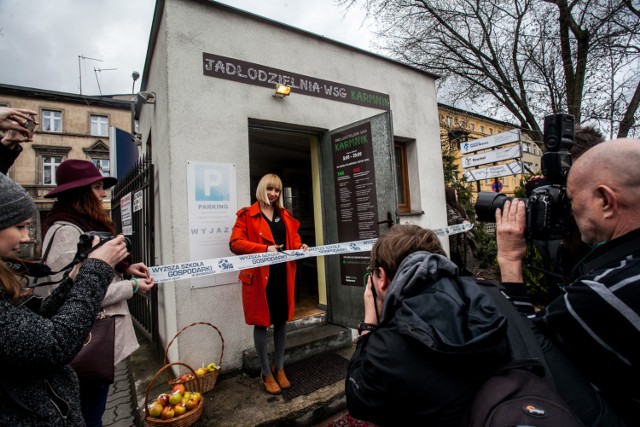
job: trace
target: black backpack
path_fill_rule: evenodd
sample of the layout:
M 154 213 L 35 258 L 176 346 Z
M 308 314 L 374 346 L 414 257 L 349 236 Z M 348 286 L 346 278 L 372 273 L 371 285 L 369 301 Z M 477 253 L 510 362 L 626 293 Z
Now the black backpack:
M 470 411 L 468 427 L 513 426 L 540 427 L 550 426 L 573 427 L 584 427 L 582 423 L 560 396 L 556 390 L 544 357 L 544 353 L 531 328 L 530 321 L 519 313 L 496 283 L 479 281 L 480 288 L 494 301 L 497 308 L 508 320 L 508 338 L 511 351 L 511 361 L 500 368 L 483 384 L 477 393 Z

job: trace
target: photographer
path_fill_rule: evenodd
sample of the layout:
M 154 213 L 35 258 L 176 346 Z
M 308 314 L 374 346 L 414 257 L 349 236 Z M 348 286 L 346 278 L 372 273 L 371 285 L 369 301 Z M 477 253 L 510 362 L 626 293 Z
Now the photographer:
M 356 349 L 349 364 L 345 387 L 348 412 L 356 418 L 369 421 L 381 426 L 417 425 L 450 426 L 461 426 L 479 388 L 495 369 L 507 360 L 509 351 L 506 342 L 507 321 L 495 308 L 490 298 L 483 293 L 472 278 L 459 277 L 457 267 L 446 255 L 435 232 L 414 225 L 396 225 L 378 238 L 371 251 L 370 272 L 364 292 L 364 320 L 358 327 L 360 335 Z
M 114 233 L 113 223 L 102 205 L 102 201 L 107 195 L 106 189 L 116 184 L 118 179 L 111 177 L 103 177 L 91 161 L 79 160 L 64 160 L 56 170 L 57 187 L 48 193 L 45 198 L 58 198 L 47 218 L 48 229 L 43 244 L 43 260 L 54 272 L 67 265 L 75 256 L 80 235 L 92 231 Z M 152 289 L 154 283 L 145 264 L 141 263 L 131 265 L 128 259 L 116 266 L 116 275 L 108 290 L 102 303 L 106 316 L 115 316 L 115 332 L 114 361 L 116 365 L 139 348 L 127 302 L 137 292 L 144 293 Z M 109 385 L 101 382 L 80 378 L 80 387 L 83 413 L 87 426 L 100 426 L 108 395 Z M 37 293 L 45 293 L 51 291 L 45 287 L 37 288 Z
M 100 303 L 114 274 L 113 267 L 128 254 L 122 237 L 118 237 L 99 247 L 89 254 L 89 258 L 75 269 L 71 276 L 76 280 L 65 280 L 39 307 L 35 299 L 4 261 L 0 261 L 0 360 L 4 370 L 0 382 L 0 426 L 83 426 L 77 377 L 67 364 L 81 348 L 100 309 Z M 23 188 L 4 175 L 0 174 L 0 257 L 7 259 L 12 257 L 21 242 L 28 241 L 28 226 L 36 212 L 35 204 Z
M 581 276 L 564 289 L 565 293 L 551 302 L 532 319 L 542 335 L 556 344 L 565 355 L 599 391 L 606 402 L 631 426 L 640 423 L 640 394 L 638 390 L 640 354 L 637 343 L 640 338 L 640 214 L 640 141 L 626 139 L 602 143 L 591 148 L 576 161 L 568 172 L 567 189 L 575 219 L 583 241 L 595 246 L 578 266 Z M 526 299 L 523 285 L 522 260 L 526 251 L 525 231 L 526 211 L 524 201 L 505 202 L 503 209 L 495 210 L 499 265 L 503 282 L 514 300 L 524 303 Z M 569 403 L 579 398 L 571 395 L 572 390 L 565 386 L 561 392 Z M 561 369 L 548 360 L 555 375 L 562 376 Z M 593 425 L 597 425 L 599 420 L 593 419 Z

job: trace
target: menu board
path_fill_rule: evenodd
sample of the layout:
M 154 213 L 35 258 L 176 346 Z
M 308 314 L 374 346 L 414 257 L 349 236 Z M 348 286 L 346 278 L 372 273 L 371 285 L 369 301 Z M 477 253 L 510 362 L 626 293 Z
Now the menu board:
M 338 238 L 339 242 L 345 242 L 376 238 L 379 234 L 379 227 L 377 223 L 377 200 L 376 185 L 370 122 L 368 122 L 334 134 L 331 138 L 335 181 L 335 195 L 337 211 Z M 341 278 L 342 285 L 351 286 L 363 286 L 363 279 L 366 268 L 369 264 L 370 253 L 340 254 Z

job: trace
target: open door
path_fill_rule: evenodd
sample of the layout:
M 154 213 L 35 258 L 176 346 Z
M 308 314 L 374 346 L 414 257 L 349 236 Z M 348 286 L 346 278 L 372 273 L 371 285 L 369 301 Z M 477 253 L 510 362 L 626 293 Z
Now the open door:
M 390 111 L 326 133 L 322 141 L 322 189 L 325 244 L 355 241 L 375 238 L 398 221 L 393 133 Z M 370 253 L 356 253 L 325 257 L 328 305 L 327 314 L 329 322 L 342 326 L 354 328 L 364 315 L 363 301 L 364 279 L 369 262 Z

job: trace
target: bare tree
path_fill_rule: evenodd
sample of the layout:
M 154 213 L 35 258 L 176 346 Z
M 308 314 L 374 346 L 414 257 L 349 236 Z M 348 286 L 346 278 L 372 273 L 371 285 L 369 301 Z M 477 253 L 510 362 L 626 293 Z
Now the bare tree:
M 640 62 L 640 16 L 632 0 L 338 0 L 343 5 L 362 4 L 377 24 L 382 49 L 393 57 L 417 67 L 439 74 L 448 89 L 448 102 L 464 101 L 475 103 L 484 114 L 495 114 L 506 109 L 536 141 L 541 141 L 540 119 L 549 113 L 568 112 L 574 115 L 578 123 L 597 122 L 600 127 L 612 130 L 620 125 L 619 134 L 634 129 L 640 95 L 638 87 Z

